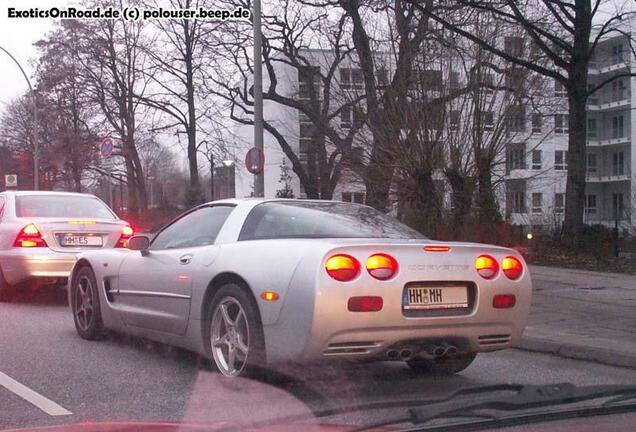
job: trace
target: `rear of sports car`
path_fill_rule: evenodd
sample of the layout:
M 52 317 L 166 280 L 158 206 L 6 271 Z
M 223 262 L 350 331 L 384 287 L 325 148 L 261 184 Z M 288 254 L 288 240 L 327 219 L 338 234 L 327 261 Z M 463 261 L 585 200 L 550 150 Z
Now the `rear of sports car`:
M 518 341 L 526 324 L 531 298 L 531 280 L 527 266 L 522 257 L 511 249 L 470 243 L 456 243 L 371 241 L 334 244 L 322 258 L 315 276 L 315 293 L 307 342 L 300 357 L 308 359 L 340 358 L 345 359 L 409 360 L 416 358 L 438 358 L 504 349 Z M 285 307 L 296 304 L 292 298 Z

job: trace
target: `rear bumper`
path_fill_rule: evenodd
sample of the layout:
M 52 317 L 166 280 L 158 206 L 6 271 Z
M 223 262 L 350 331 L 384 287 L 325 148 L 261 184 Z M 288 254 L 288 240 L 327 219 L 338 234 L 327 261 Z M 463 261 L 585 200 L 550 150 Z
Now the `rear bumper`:
M 69 275 L 76 261 L 76 254 L 54 252 L 50 250 L 40 250 L 30 249 L 28 250 L 3 251 L 0 257 L 0 263 L 5 280 L 12 285 L 31 279 L 38 278 L 67 278 Z
M 265 331 L 268 360 L 273 362 L 295 360 L 305 361 L 336 360 L 390 360 L 389 351 L 406 349 L 423 355 L 438 346 L 454 346 L 459 353 L 487 352 L 508 348 L 518 342 L 526 325 L 531 301 L 531 283 L 528 277 L 512 285 L 503 281 L 482 283 L 478 289 L 471 308 L 466 314 L 457 316 L 413 317 L 406 316 L 402 308 L 401 289 L 380 291 L 367 288 L 361 293 L 365 294 L 384 295 L 384 308 L 378 312 L 349 312 L 346 306 L 348 297 L 353 294 L 352 289 L 318 289 L 313 300 L 313 311 L 303 315 L 309 321 L 303 324 L 296 315 L 290 320 L 286 315 L 292 309 L 301 308 L 298 299 L 287 299 L 285 307 L 281 312 L 281 320 L 273 326 L 266 326 Z M 516 305 L 508 309 L 493 309 L 492 304 L 493 295 L 513 292 L 516 296 Z

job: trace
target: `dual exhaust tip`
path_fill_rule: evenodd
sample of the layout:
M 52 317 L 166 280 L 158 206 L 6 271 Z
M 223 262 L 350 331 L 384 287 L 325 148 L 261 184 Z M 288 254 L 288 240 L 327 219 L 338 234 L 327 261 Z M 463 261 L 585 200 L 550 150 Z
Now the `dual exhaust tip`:
M 397 360 L 408 361 L 422 354 L 427 357 L 432 357 L 436 358 L 445 357 L 453 357 L 457 355 L 458 351 L 456 346 L 452 345 L 434 345 L 427 350 L 421 351 L 414 347 L 404 347 L 400 349 L 391 349 L 386 352 L 386 356 L 391 360 Z

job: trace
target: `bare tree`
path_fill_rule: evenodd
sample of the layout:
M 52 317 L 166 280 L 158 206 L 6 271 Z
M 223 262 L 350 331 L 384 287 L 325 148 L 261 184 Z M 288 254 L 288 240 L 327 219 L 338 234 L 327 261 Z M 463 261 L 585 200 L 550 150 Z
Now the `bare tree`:
M 633 76 L 632 72 L 619 73 L 592 86 L 588 86 L 588 74 L 590 63 L 597 52 L 599 43 L 608 36 L 626 34 L 619 24 L 628 15 L 621 10 L 604 18 L 600 16 L 600 7 L 606 2 L 602 0 L 578 0 L 570 1 L 548 0 L 455 0 L 444 3 L 443 8 L 433 10 L 427 1 L 414 1 L 421 12 L 446 28 L 477 44 L 484 49 L 511 63 L 527 69 L 559 82 L 567 92 L 569 112 L 568 167 L 564 229 L 570 239 L 577 239 L 583 227 L 583 212 L 585 196 L 586 158 L 586 104 L 588 97 L 612 81 L 627 76 Z M 510 36 L 522 31 L 530 45 L 523 55 L 517 50 L 513 50 L 478 35 L 475 31 L 475 14 L 485 14 L 508 26 L 507 31 Z M 595 29 L 593 23 L 598 20 L 602 21 Z M 535 56 L 537 52 L 542 54 L 539 59 Z

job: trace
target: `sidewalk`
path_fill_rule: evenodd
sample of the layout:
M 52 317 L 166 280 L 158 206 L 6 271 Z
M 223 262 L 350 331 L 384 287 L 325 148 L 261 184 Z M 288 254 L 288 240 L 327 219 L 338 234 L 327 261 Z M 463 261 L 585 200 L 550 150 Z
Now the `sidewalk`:
M 530 266 L 533 283 L 533 300 L 528 323 L 521 342 L 517 348 L 529 351 L 544 352 L 571 358 L 587 360 L 610 365 L 636 368 L 636 276 L 620 274 L 595 272 L 536 266 Z

